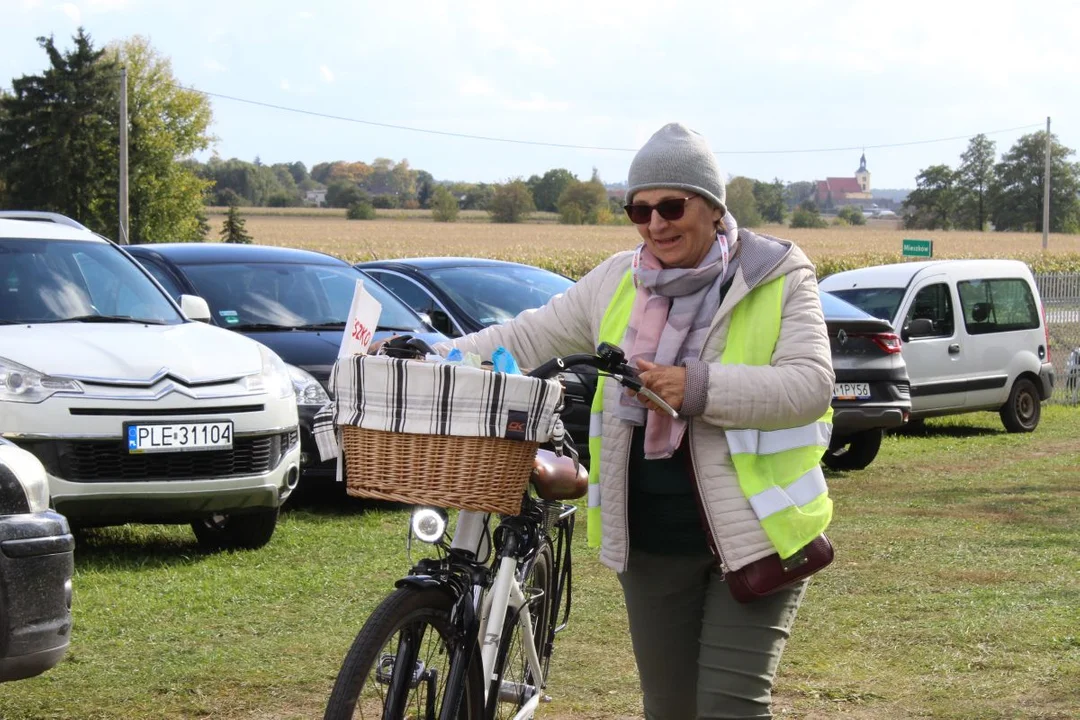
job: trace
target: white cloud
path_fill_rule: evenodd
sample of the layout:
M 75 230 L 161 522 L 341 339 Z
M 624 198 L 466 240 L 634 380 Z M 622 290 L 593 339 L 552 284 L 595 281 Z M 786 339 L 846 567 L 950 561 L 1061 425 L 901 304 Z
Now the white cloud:
M 30 11 L 35 9 L 39 7 L 43 4 L 43 0 L 22 0 L 22 6 L 23 11 Z
M 568 102 L 549 99 L 541 93 L 532 93 L 529 99 L 524 101 L 511 99 L 504 102 L 507 109 L 529 112 L 562 112 L 567 110 L 570 106 Z
M 92 13 L 99 12 L 109 12 L 123 9 L 129 4 L 129 0 L 86 0 L 87 6 L 87 11 Z
M 489 96 L 494 94 L 494 89 L 486 78 L 471 75 L 463 78 L 459 86 L 459 94 L 466 97 L 475 96 Z
M 319 71 L 323 79 L 327 83 L 333 83 L 335 78 L 333 73 L 326 64 L 319 66 Z
M 210 72 L 219 73 L 224 72 L 228 69 L 214 58 L 208 58 L 204 60 L 203 67 Z
M 280 83 L 280 89 L 287 92 L 291 90 L 291 85 L 287 79 L 282 79 Z
M 519 39 L 512 42 L 515 50 L 520 60 L 524 63 L 530 65 L 537 65 L 543 67 L 550 67 L 555 64 L 555 60 L 550 51 L 546 48 L 528 39 Z
M 73 3 L 68 2 L 62 4 L 60 7 L 61 11 L 75 24 L 77 25 L 81 23 L 81 11 L 79 7 Z
M 295 18 L 299 20 L 308 20 L 314 18 L 314 13 L 304 10 L 306 11 L 300 11 L 295 14 Z

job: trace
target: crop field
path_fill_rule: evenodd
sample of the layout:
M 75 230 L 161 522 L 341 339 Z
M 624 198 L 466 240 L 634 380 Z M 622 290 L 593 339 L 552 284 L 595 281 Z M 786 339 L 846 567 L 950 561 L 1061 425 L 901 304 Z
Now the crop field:
M 513 260 L 545 267 L 578 278 L 611 253 L 635 247 L 639 241 L 636 231 L 630 226 L 570 226 L 558 224 L 554 215 L 540 213 L 530 222 L 511 225 L 490 223 L 484 211 L 464 211 L 456 223 L 434 223 L 426 210 L 381 210 L 375 221 L 348 221 L 341 210 L 243 208 L 248 230 L 256 243 L 306 248 L 333 254 L 349 261 L 412 256 L 461 255 Z M 1035 270 L 1080 272 L 1080 235 L 1051 235 L 1047 254 L 1041 251 L 1041 234 L 952 231 L 915 231 L 898 229 L 893 221 L 872 221 L 867 226 L 818 229 L 792 229 L 778 225 L 754 229 L 795 241 L 818 265 L 820 271 L 899 261 L 902 238 L 933 239 L 935 257 L 1011 257 L 1026 260 Z M 208 218 L 215 235 L 225 217 L 215 210 Z

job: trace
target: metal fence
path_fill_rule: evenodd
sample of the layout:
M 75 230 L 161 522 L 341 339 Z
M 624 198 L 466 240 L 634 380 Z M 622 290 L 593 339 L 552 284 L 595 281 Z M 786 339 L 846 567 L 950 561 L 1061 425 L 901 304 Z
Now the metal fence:
M 1080 273 L 1062 274 L 1037 274 L 1035 278 L 1045 308 L 1050 339 L 1051 358 L 1056 370 L 1056 382 L 1052 401 L 1073 404 L 1080 404 Z

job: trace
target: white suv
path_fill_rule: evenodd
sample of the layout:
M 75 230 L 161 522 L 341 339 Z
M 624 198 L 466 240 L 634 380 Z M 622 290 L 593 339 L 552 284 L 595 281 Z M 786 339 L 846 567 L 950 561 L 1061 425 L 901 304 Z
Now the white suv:
M 1013 260 L 973 259 L 911 262 L 863 268 L 834 274 L 822 280 L 819 287 L 892 324 L 903 340 L 902 352 L 910 378 L 911 418 L 915 420 L 933 416 L 988 410 L 998 411 L 1006 429 L 1011 432 L 1031 432 L 1039 425 L 1041 402 L 1051 396 L 1054 383 L 1045 315 L 1032 273 L 1025 263 Z
M 138 263 L 119 247 L 87 231 L 55 223 L 0 219 L 0 434 L 37 456 L 47 469 L 53 506 L 76 527 L 138 522 L 191 524 L 201 544 L 217 547 L 256 548 L 271 540 L 279 509 L 298 480 L 300 455 L 296 399 L 287 365 L 269 349 L 241 335 L 207 325 L 209 310 L 202 299 L 184 295 L 178 307 Z

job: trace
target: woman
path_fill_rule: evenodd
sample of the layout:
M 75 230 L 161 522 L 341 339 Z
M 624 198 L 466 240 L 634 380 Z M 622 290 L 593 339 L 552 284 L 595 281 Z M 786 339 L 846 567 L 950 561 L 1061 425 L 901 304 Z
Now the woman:
M 617 572 L 624 591 L 647 719 L 770 718 L 771 689 L 780 656 L 805 588 L 805 581 L 748 604 L 734 601 L 724 576 L 786 547 L 798 549 L 827 526 L 832 510 L 817 463 L 828 440 L 828 415 L 834 377 L 828 340 L 812 264 L 793 243 L 738 230 L 725 208 L 725 186 L 714 156 L 703 137 L 676 123 L 660 129 L 637 153 L 630 168 L 627 211 L 643 241 L 638 250 L 615 254 L 541 309 L 454 341 L 453 346 L 488 357 L 501 344 L 526 368 L 569 353 L 590 352 L 605 340 L 623 347 L 644 384 L 680 413 L 674 420 L 642 397 L 620 392 L 616 382 L 600 386 L 594 406 L 590 503 L 589 540 L 600 539 L 600 560 Z M 770 441 L 812 431 L 817 439 L 769 448 Z

